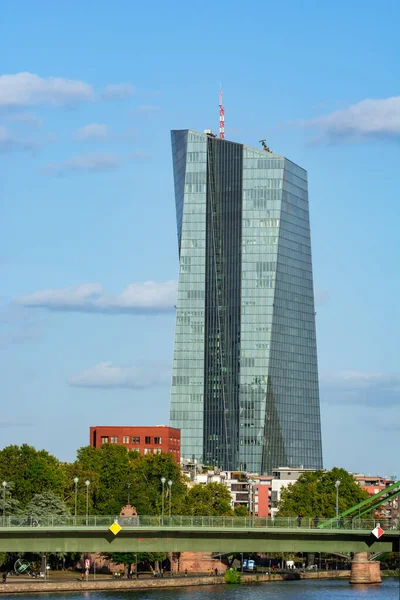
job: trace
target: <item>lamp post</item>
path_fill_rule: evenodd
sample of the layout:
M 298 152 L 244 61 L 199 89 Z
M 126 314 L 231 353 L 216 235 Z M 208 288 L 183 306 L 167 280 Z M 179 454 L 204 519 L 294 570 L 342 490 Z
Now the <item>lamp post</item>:
M 131 483 L 127 483 L 128 493 L 128 505 L 130 505 L 130 491 Z
M 162 488 L 162 526 L 164 523 L 164 488 L 166 480 L 166 478 L 164 477 L 161 478 Z
M 5 481 L 2 482 L 3 490 L 3 526 L 5 526 L 6 505 L 6 492 L 7 482 Z
M 243 553 L 239 553 L 241 554 L 241 573 L 243 576 Z
M 138 567 L 137 558 L 137 554 L 133 555 L 135 556 L 135 578 L 138 579 Z
M 89 500 L 89 489 L 90 481 L 88 480 L 85 481 L 86 491 L 86 527 L 88 524 L 88 518 Z
M 336 515 L 337 525 L 338 527 L 339 509 L 339 492 L 340 480 L 338 480 L 335 482 L 336 494 Z
M 173 484 L 172 480 L 168 480 L 169 492 L 169 517 L 171 517 L 172 507 L 172 492 L 171 494 L 172 488 L 172 484 Z
M 75 489 L 75 508 L 74 512 L 75 520 L 75 526 L 76 526 L 77 508 L 77 493 L 78 489 L 77 486 L 79 479 L 80 478 L 76 477 L 72 480 L 74 481 Z

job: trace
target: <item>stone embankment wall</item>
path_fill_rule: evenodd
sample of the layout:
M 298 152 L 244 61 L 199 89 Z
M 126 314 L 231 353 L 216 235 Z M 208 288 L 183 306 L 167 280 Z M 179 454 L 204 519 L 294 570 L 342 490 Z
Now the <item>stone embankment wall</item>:
M 225 584 L 224 577 L 206 576 L 208 577 L 182 577 L 157 579 L 129 580 L 122 580 L 104 579 L 96 581 L 78 581 L 74 580 L 61 582 L 28 582 L 0 584 L 0 595 L 5 594 L 34 593 L 80 591 L 95 590 L 99 591 L 114 590 L 157 589 L 163 588 L 212 585 Z M 313 579 L 326 579 L 349 578 L 351 572 L 347 571 L 332 571 L 328 572 L 308 572 L 304 573 L 294 572 L 293 574 L 283 575 L 278 574 L 243 575 L 243 583 L 261 583 L 271 581 L 282 581 L 286 579 L 294 579 L 298 578 Z

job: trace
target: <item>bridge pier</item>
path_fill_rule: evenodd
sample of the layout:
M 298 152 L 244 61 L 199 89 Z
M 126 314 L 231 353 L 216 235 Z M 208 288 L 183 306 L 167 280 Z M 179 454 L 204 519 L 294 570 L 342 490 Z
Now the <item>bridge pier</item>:
M 350 584 L 376 584 L 382 581 L 380 569 L 380 561 L 368 561 L 368 552 L 355 552 L 351 565 L 351 569 Z

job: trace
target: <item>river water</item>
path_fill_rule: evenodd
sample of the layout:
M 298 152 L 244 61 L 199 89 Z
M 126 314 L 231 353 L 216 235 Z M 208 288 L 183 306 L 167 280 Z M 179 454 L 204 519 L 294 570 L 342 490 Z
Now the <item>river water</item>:
M 1 598 L 6 598 L 22 600 L 37 600 L 41 598 L 48 600 L 83 600 L 87 598 L 93 600 L 400 600 L 400 583 L 398 579 L 390 579 L 386 578 L 380 586 L 352 586 L 346 581 L 334 581 L 320 582 L 315 580 L 275 582 L 253 585 L 233 585 L 198 587 L 191 587 L 174 589 L 104 592 L 96 592 L 88 591 L 77 593 L 58 594 L 50 593 L 39 594 L 1 595 Z

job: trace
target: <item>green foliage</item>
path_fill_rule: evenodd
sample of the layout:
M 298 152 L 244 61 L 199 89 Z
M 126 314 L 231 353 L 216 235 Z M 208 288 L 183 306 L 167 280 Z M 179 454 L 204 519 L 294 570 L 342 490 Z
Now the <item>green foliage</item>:
M 6 490 L 6 515 L 21 513 L 33 516 L 74 514 L 76 498 L 78 516 L 86 513 L 86 493 L 88 488 L 89 514 L 118 515 L 122 507 L 127 504 L 129 493 L 130 504 L 136 507 L 139 515 L 160 515 L 163 503 L 161 478 L 165 477 L 164 494 L 164 512 L 168 516 L 170 505 L 172 514 L 206 515 L 232 515 L 231 498 L 228 489 L 217 483 L 195 486 L 188 491 L 186 478 L 170 453 L 142 455 L 135 451 L 128 451 L 123 445 L 107 444 L 98 449 L 88 446 L 78 449 L 75 463 L 62 463 L 44 450 L 38 451 L 29 445 L 9 446 L 0 451 L 0 477 L 8 483 Z M 79 478 L 76 487 L 73 478 Z M 0 489 L 0 516 L 2 507 Z M 244 515 L 243 509 L 235 513 Z M 88 487 L 84 484 L 87 479 L 90 483 Z M 170 479 L 173 486 L 167 486 Z
M 109 553 L 103 553 L 103 556 L 110 560 L 116 564 L 122 564 L 129 568 L 135 563 L 137 557 L 138 564 L 147 564 L 154 565 L 155 562 L 161 562 L 165 560 L 167 556 L 167 553 L 157 552 L 159 553 L 151 553 L 147 552 L 137 553 L 125 553 L 111 552 Z
M 335 516 L 336 494 L 335 481 L 340 480 L 339 495 L 339 513 L 359 503 L 368 497 L 367 492 L 361 489 L 352 476 L 345 469 L 335 468 L 327 472 L 319 471 L 303 473 L 295 483 L 282 490 L 281 499 L 278 505 L 278 516 L 295 516 L 301 512 L 304 517 L 313 517 L 317 515 L 323 518 L 330 518 Z
M 236 568 L 226 569 L 224 576 L 225 582 L 228 584 L 240 584 L 242 579 L 241 572 L 239 572 Z
M 171 506 L 173 514 L 179 512 L 181 501 L 186 491 L 185 481 L 179 466 L 170 454 L 163 454 L 141 456 L 138 452 L 133 451 L 129 452 L 124 446 L 104 444 L 101 448 L 84 447 L 78 450 L 78 458 L 70 470 L 70 482 L 76 475 L 79 479 L 79 485 L 84 485 L 83 473 L 90 481 L 90 513 L 95 514 L 119 514 L 121 507 L 128 503 L 128 487 L 129 489 L 130 503 L 135 506 L 139 514 L 161 514 L 162 490 L 161 477 L 172 481 L 171 500 Z M 165 483 L 164 490 L 165 511 L 169 511 L 169 486 Z M 74 490 L 71 486 L 70 496 L 72 504 Z
M 5 565 L 7 558 L 7 554 L 3 552 L 0 552 L 0 566 L 1 568 L 4 564 Z
M 188 492 L 185 499 L 185 503 L 182 509 L 182 514 L 195 515 L 213 515 L 217 516 L 222 515 L 232 515 L 231 502 L 231 497 L 228 489 L 220 483 L 213 482 L 205 485 L 199 484 L 193 486 Z
M 184 498 L 186 491 L 186 482 L 179 465 L 175 462 L 171 454 L 163 453 L 155 455 L 148 455 L 142 456 L 137 453 L 131 453 L 131 459 L 133 470 L 131 493 L 132 502 L 136 507 L 139 514 L 160 514 L 162 505 L 162 487 L 161 478 L 165 476 L 166 482 L 172 480 L 171 495 L 171 504 L 172 514 L 181 514 L 181 508 L 184 502 Z M 169 508 L 169 486 L 165 482 L 164 489 L 164 503 L 165 513 L 168 514 Z
M 65 474 L 61 463 L 53 456 L 44 450 L 37 450 L 33 447 L 26 444 L 21 446 L 11 445 L 0 451 L 0 479 L 5 481 L 14 483 L 14 490 L 13 494 L 20 503 L 21 508 L 25 508 L 31 500 L 35 493 L 39 493 L 45 490 L 51 491 L 62 497 L 65 486 Z
M 249 515 L 249 512 L 246 506 L 242 505 L 238 505 L 234 507 L 234 516 L 241 517 L 245 517 Z
M 26 514 L 35 518 L 38 518 L 50 515 L 68 516 L 70 512 L 66 504 L 51 492 L 44 492 L 40 494 L 35 494 L 31 501 L 27 506 L 25 510 Z
M 17 499 L 13 497 L 13 492 L 16 485 L 12 482 L 8 482 L 4 491 L 3 487 L 0 492 L 0 514 L 3 515 L 5 510 L 6 515 L 16 514 L 20 513 L 19 502 Z

